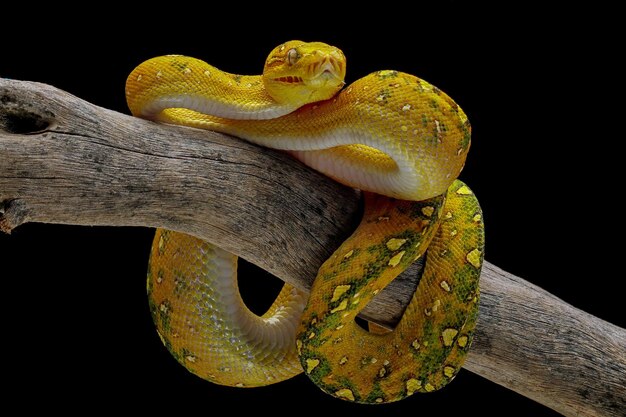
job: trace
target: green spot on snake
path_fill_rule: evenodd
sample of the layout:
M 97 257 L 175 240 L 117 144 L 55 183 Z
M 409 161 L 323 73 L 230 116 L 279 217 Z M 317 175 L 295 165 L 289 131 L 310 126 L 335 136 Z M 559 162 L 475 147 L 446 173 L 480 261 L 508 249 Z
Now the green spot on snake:
M 307 368 L 306 369 L 307 374 L 310 374 L 319 364 L 320 363 L 319 359 L 306 359 Z
M 466 257 L 466 259 L 470 264 L 476 268 L 480 268 L 481 266 L 481 251 L 478 249 L 474 249 L 468 253 Z
M 340 299 L 343 294 L 350 289 L 351 285 L 340 285 L 336 287 L 335 287 L 332 298 L 331 298 L 330 302 L 334 302 Z
M 389 266 L 394 267 L 398 265 L 402 259 L 405 253 L 405 251 L 401 251 L 390 259 L 388 263 Z
M 462 348 L 466 347 L 468 341 L 468 337 L 464 335 L 462 336 L 460 336 L 457 340 L 457 344 Z
M 446 328 L 442 333 L 442 338 L 444 346 L 450 346 L 454 343 L 454 339 L 458 333 L 458 330 L 450 328 Z
M 420 390 L 422 388 L 422 384 L 421 381 L 414 378 L 412 378 L 407 380 L 405 384 L 406 388 L 406 394 L 409 396 Z
M 444 375 L 449 378 L 452 378 L 455 374 L 455 368 L 451 366 L 445 366 L 443 370 Z
M 349 301 L 345 299 L 341 301 L 337 307 L 333 308 L 330 312 L 332 314 L 346 309 L 348 302 Z
M 456 193 L 460 195 L 471 195 L 473 194 L 471 190 L 465 185 L 462 186 L 456 190 Z
M 350 401 L 355 401 L 355 399 L 353 393 L 350 389 L 345 388 L 339 390 L 335 392 L 335 395 L 339 398 L 346 399 Z
M 394 78 L 398 76 L 398 72 L 393 70 L 381 70 L 383 71 L 378 71 L 377 74 L 381 79 L 385 79 Z
M 435 209 L 433 206 L 426 206 L 421 209 L 423 215 L 427 217 L 431 217 Z

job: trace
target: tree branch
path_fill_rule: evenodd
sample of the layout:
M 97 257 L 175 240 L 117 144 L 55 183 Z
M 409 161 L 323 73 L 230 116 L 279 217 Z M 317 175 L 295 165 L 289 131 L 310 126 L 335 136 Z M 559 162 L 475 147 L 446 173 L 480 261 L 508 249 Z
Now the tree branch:
M 298 287 L 307 290 L 316 274 L 317 268 L 352 231 L 359 216 L 359 194 L 326 178 L 281 153 L 257 147 L 225 135 L 182 127 L 160 125 L 100 108 L 47 85 L 0 79 L 0 230 L 7 232 L 25 222 L 162 227 L 198 236 L 240 256 Z M 537 287 L 486 262 L 481 279 L 482 299 L 474 343 L 465 365 L 467 369 L 545 405 L 565 415 L 620 415 L 626 408 L 626 331 L 577 309 Z M 370 304 L 362 316 L 389 327 L 399 319 L 415 288 L 414 270 L 395 281 Z

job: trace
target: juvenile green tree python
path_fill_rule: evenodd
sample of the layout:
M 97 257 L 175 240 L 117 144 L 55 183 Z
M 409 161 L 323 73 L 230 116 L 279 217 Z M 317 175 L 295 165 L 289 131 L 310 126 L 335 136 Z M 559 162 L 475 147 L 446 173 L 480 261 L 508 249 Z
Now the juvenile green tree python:
M 385 403 L 443 387 L 456 376 L 470 347 L 478 309 L 480 271 L 485 248 L 481 209 L 471 190 L 457 179 L 470 146 L 470 126 L 466 115 L 450 97 L 434 86 L 414 76 L 392 70 L 377 71 L 343 88 L 346 64 L 343 52 L 327 44 L 290 41 L 275 48 L 268 57 L 261 76 L 245 76 L 226 73 L 195 58 L 171 55 L 154 58 L 139 65 L 128 77 L 125 94 L 133 115 L 158 121 L 225 132 L 264 146 L 285 151 L 315 169 L 348 186 L 364 190 L 364 215 L 358 228 L 320 268 L 309 297 L 287 284 L 262 318 L 251 313 L 240 298 L 236 279 L 237 257 L 211 244 L 174 231 L 157 230 L 151 253 L 147 285 L 151 311 L 161 339 L 174 357 L 192 373 L 219 384 L 243 387 L 266 385 L 284 380 L 304 371 L 322 390 L 344 400 L 365 403 Z M 367 332 L 354 321 L 359 311 L 395 277 L 422 255 L 427 257 L 419 285 L 398 326 L 392 331 L 373 326 Z

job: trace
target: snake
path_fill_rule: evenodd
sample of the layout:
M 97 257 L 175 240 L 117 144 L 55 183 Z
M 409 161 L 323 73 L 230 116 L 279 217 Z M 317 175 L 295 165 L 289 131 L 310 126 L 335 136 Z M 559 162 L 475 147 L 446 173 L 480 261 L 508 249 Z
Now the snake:
M 363 214 L 358 227 L 320 267 L 308 293 L 286 283 L 265 314 L 257 316 L 245 306 L 237 285 L 237 256 L 199 238 L 176 231 L 157 229 L 150 253 L 147 288 L 150 310 L 160 339 L 175 359 L 192 373 L 213 383 L 237 387 L 255 387 L 281 382 L 303 372 L 325 393 L 346 401 L 371 404 L 389 403 L 420 393 L 436 391 L 454 379 L 464 363 L 474 335 L 479 303 L 479 278 L 484 256 L 484 225 L 480 205 L 472 190 L 458 179 L 471 144 L 471 126 L 463 110 L 443 90 L 409 73 L 381 69 L 345 85 L 346 61 L 343 51 L 326 43 L 296 41 L 282 43 L 270 52 L 260 75 L 230 74 L 201 60 L 183 55 L 157 56 L 138 65 L 126 79 L 126 99 L 132 115 L 161 123 L 182 125 L 225 133 L 261 146 L 283 151 L 310 167 L 347 186 L 362 190 Z M 369 329 L 358 322 L 358 313 L 395 278 L 420 258 L 423 264 L 417 288 L 397 325 L 390 329 L 370 323 Z

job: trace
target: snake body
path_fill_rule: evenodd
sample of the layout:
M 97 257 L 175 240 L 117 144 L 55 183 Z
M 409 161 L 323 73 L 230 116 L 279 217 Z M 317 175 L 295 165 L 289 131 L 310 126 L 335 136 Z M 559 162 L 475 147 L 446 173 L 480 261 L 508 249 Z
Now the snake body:
M 292 41 L 276 47 L 268 57 L 262 76 L 243 76 L 225 73 L 200 60 L 182 56 L 158 57 L 140 64 L 128 77 L 126 89 L 129 106 L 134 115 L 159 121 L 225 132 L 261 145 L 287 151 L 304 163 L 345 184 L 364 191 L 364 214 L 360 226 L 320 268 L 309 297 L 287 284 L 266 314 L 259 318 L 246 309 L 237 291 L 236 257 L 207 242 L 172 231 L 158 230 L 152 248 L 148 279 L 148 291 L 152 314 L 163 342 L 178 361 L 196 375 L 220 384 L 248 387 L 275 383 L 303 371 L 324 391 L 344 400 L 366 403 L 393 402 L 417 392 L 429 392 L 442 387 L 455 377 L 471 344 L 479 300 L 478 280 L 484 252 L 484 234 L 480 207 L 470 188 L 457 179 L 470 146 L 470 124 L 460 107 L 442 91 L 415 76 L 395 71 L 377 71 L 342 89 L 346 57 L 337 49 L 326 44 Z M 390 331 L 375 327 L 365 331 L 354 320 L 360 310 L 406 267 L 424 255 L 426 259 L 419 287 L 396 329 Z

